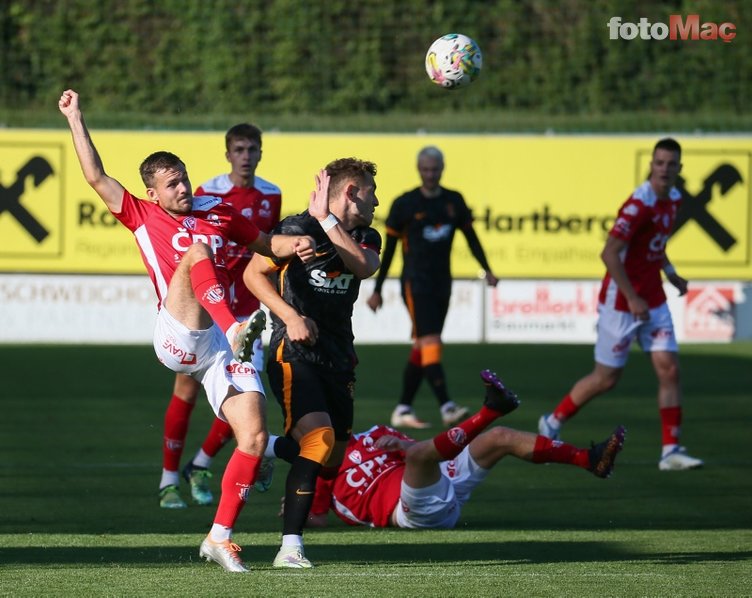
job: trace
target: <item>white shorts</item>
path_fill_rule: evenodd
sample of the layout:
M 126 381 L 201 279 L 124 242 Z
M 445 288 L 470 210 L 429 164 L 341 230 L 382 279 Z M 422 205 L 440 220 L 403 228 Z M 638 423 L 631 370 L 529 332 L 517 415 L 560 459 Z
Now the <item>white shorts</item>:
M 214 413 L 222 419 L 221 408 L 231 386 L 241 392 L 258 392 L 264 394 L 263 386 L 258 373 L 253 365 L 241 363 L 233 359 L 229 344 L 225 336 L 217 326 L 204 330 L 191 330 L 173 317 L 166 308 L 162 308 L 158 315 L 155 326 L 153 343 L 158 360 L 172 371 L 190 375 L 202 384 Z
M 437 528 L 450 529 L 455 527 L 461 513 L 461 507 L 466 503 L 475 487 L 483 481 L 490 471 L 480 467 L 472 458 L 468 447 L 466 447 L 454 460 L 442 462 L 440 466 L 442 476 L 439 481 L 431 486 L 417 489 L 410 487 L 403 481 L 401 485 L 400 500 L 396 508 L 396 522 L 400 528 Z
M 598 310 L 597 339 L 594 351 L 595 361 L 603 365 L 615 368 L 623 368 L 627 362 L 631 344 L 636 338 L 643 351 L 648 352 L 662 351 L 677 352 L 678 348 L 671 315 L 667 303 L 649 310 L 650 319 L 646 321 L 637 320 L 631 313 L 617 310 L 599 303 Z

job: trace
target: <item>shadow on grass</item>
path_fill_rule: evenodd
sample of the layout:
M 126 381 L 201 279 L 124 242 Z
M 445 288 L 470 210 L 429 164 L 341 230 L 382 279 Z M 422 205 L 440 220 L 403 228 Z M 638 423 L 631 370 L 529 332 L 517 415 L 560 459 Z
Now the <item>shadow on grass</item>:
M 400 544 L 389 543 L 388 548 L 380 544 L 317 545 L 309 547 L 308 551 L 318 567 L 336 564 L 338 566 L 379 565 L 403 567 L 417 567 L 442 563 L 462 563 L 476 566 L 594 562 L 619 562 L 624 561 L 676 565 L 681 565 L 723 561 L 742 561 L 752 559 L 752 551 L 724 551 L 674 553 L 634 551 L 626 543 L 602 542 L 532 542 L 498 542 L 423 544 L 418 543 Z M 177 547 L 54 547 L 50 548 L 32 547 L 0 548 L 0 562 L 6 565 L 12 564 L 49 565 L 100 564 L 104 566 L 140 565 L 187 564 L 199 561 L 197 544 L 195 550 Z M 259 561 L 270 563 L 277 549 L 276 545 L 249 545 L 243 556 L 253 566 Z

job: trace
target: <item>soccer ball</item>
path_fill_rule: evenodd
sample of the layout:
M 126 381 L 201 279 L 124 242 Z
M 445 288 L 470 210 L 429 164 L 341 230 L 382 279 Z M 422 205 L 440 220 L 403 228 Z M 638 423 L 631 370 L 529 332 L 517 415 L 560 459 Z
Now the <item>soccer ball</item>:
M 452 33 L 443 36 L 434 41 L 428 50 L 425 60 L 425 66 L 427 74 L 434 83 L 448 89 L 452 89 L 468 85 L 478 77 L 482 67 L 482 55 L 479 47 L 474 40 L 464 34 Z

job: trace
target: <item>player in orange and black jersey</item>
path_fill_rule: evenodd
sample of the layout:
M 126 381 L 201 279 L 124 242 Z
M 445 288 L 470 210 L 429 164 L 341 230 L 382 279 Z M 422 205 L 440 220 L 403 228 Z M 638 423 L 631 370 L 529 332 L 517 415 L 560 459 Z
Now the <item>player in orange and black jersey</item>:
M 412 405 L 423 377 L 427 380 L 439 403 L 444 425 L 453 425 L 466 417 L 468 410 L 455 404 L 449 397 L 441 361 L 442 349 L 441 335 L 449 305 L 452 283 L 450 256 L 455 233 L 458 229 L 464 234 L 473 255 L 485 272 L 485 279 L 490 286 L 495 286 L 499 280 L 492 273 L 481 244 L 472 224 L 472 215 L 461 194 L 439 186 L 444 166 L 443 154 L 438 148 L 430 146 L 422 149 L 418 155 L 418 171 L 421 178 L 421 186 L 402 195 L 394 201 L 386 221 L 387 236 L 382 265 L 378 275 L 374 291 L 366 302 L 374 312 L 382 306 L 381 290 L 396 249 L 397 242 L 401 241 L 403 253 L 403 270 L 401 276 L 402 295 L 412 321 L 413 346 L 403 376 L 403 384 L 400 399 L 392 415 L 391 424 L 395 427 L 427 428 L 429 424 L 417 418 Z
M 255 255 L 245 272 L 244 279 L 251 292 L 271 310 L 273 323 L 267 368 L 270 385 L 282 409 L 286 439 L 294 441 L 300 448 L 299 454 L 291 459 L 291 467 L 286 481 L 282 545 L 273 563 L 275 567 L 308 568 L 312 566 L 303 551 L 302 532 L 311 507 L 317 476 L 335 475 L 340 464 L 352 429 L 353 418 L 354 370 L 357 360 L 354 348 L 351 317 L 361 280 L 370 276 L 378 269 L 382 237 L 370 226 L 377 205 L 374 163 L 346 158 L 331 163 L 319 173 L 307 212 L 284 219 L 275 231 L 308 230 L 316 243 L 316 257 L 306 265 L 299 260 L 267 260 L 261 255 Z M 271 438 L 266 456 L 272 456 L 276 440 Z

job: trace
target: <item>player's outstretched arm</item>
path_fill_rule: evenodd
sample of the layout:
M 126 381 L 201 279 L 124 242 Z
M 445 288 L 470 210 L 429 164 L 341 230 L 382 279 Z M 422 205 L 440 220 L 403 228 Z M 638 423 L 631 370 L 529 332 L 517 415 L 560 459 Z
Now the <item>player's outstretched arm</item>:
M 66 118 L 71 131 L 74 146 L 82 171 L 87 182 L 103 200 L 112 213 L 121 213 L 124 189 L 117 180 L 107 175 L 100 157 L 92 141 L 79 106 L 79 95 L 74 90 L 68 89 L 62 93 L 59 102 L 59 109 Z

